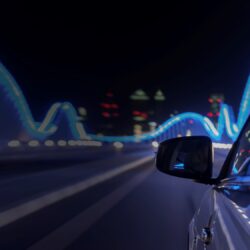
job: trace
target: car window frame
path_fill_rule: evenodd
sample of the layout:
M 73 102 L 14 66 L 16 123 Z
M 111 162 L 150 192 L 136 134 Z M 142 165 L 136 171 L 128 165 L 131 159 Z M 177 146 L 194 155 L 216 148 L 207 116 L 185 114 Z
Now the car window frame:
M 250 122 L 250 115 L 247 120 L 241 130 L 238 136 L 236 141 L 234 142 L 232 147 L 223 165 L 219 175 L 216 179 L 216 182 L 219 183 L 222 181 L 227 181 L 232 179 L 236 179 L 234 178 L 238 175 L 232 176 L 231 177 L 229 173 L 232 171 L 233 164 L 230 164 L 233 159 L 234 155 L 235 157 L 235 152 L 238 148 L 240 142 L 243 135 L 243 132 Z

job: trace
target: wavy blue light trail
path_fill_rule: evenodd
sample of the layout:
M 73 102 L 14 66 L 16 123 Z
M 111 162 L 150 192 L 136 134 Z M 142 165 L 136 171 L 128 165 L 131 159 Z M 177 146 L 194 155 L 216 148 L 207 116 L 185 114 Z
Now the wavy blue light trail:
M 71 103 L 66 102 L 53 104 L 42 122 L 36 122 L 33 117 L 28 104 L 19 86 L 15 80 L 5 67 L 0 62 L 0 89 L 4 91 L 9 99 L 11 100 L 17 112 L 22 125 L 26 130 L 31 137 L 38 139 L 43 140 L 52 135 L 56 132 L 58 128 L 58 124 L 55 124 L 55 119 L 59 112 L 61 111 L 66 115 L 73 138 L 81 139 L 85 139 L 87 136 L 83 126 L 78 120 L 77 112 Z
M 221 110 L 218 122 L 218 127 L 216 128 L 209 118 L 196 113 L 189 112 L 180 114 L 167 120 L 153 132 L 143 134 L 139 136 L 99 136 L 92 134 L 87 134 L 82 124 L 79 120 L 75 109 L 71 103 L 66 102 L 53 104 L 47 113 L 43 121 L 39 122 L 35 121 L 31 112 L 28 104 L 19 86 L 15 80 L 5 67 L 0 62 L 0 90 L 4 91 L 13 104 L 17 112 L 22 125 L 30 136 L 36 139 L 44 140 L 54 134 L 55 134 L 58 129 L 59 124 L 56 124 L 56 118 L 61 111 L 66 116 L 72 136 L 74 139 L 91 139 L 106 142 L 112 142 L 116 141 L 125 142 L 135 142 L 155 139 L 159 137 L 175 125 L 186 120 L 190 120 L 191 119 L 201 124 L 207 132 L 210 137 L 215 141 L 220 141 L 224 132 L 234 141 L 237 137 L 240 130 L 244 124 L 250 113 L 250 76 L 248 79 L 240 106 L 237 123 L 235 122 L 234 115 L 231 108 L 225 104 L 221 104 Z

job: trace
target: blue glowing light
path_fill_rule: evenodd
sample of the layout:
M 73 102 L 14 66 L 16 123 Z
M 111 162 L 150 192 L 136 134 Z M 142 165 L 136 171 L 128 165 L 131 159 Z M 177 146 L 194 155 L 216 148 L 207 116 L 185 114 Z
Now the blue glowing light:
M 174 165 L 174 168 L 177 169 L 184 169 L 184 163 L 178 163 Z
M 4 66 L 0 62 L 0 88 L 5 92 L 7 96 L 12 102 L 17 112 L 22 125 L 29 135 L 37 139 L 43 140 L 57 131 L 58 126 L 55 122 L 55 119 L 58 113 L 61 111 L 66 115 L 70 128 L 72 135 L 75 139 L 83 139 L 87 137 L 83 126 L 78 120 L 77 114 L 75 109 L 72 104 L 66 102 L 53 104 L 42 122 L 36 122 L 33 117 L 29 107 L 25 98 L 20 88 L 14 79 Z
M 250 113 L 250 77 L 249 75 L 246 85 L 245 90 L 243 94 L 242 100 L 240 105 L 238 118 L 237 125 L 238 129 L 240 130 L 244 125 Z
M 27 102 L 20 88 L 15 80 L 3 65 L 0 62 L 0 89 L 2 89 L 6 95 L 12 102 L 17 112 L 22 125 L 29 135 L 35 139 L 44 140 L 57 132 L 60 121 L 56 118 L 61 111 L 66 116 L 72 136 L 74 139 L 91 139 L 106 142 L 138 142 L 156 139 L 166 132 L 175 125 L 191 119 L 197 123 L 201 124 L 213 141 L 220 141 L 224 132 L 234 141 L 237 137 L 241 128 L 242 128 L 250 113 L 250 78 L 249 76 L 240 106 L 237 123 L 235 120 L 233 112 L 229 105 L 223 104 L 221 106 L 221 110 L 217 128 L 208 117 L 195 113 L 189 112 L 180 114 L 167 120 L 154 131 L 137 136 L 98 136 L 94 134 L 87 134 L 82 123 L 80 122 L 75 109 L 71 103 L 65 102 L 59 102 L 52 105 L 42 122 L 35 121 L 33 117 Z
M 233 174 L 237 175 L 238 174 L 238 170 L 234 165 L 232 169 L 233 173 Z
M 238 185 L 234 185 L 229 187 L 233 190 L 240 190 L 241 186 Z

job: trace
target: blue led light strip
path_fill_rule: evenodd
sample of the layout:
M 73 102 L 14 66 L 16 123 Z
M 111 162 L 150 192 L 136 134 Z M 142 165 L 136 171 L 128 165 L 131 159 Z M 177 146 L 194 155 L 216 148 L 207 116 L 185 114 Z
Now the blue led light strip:
M 43 140 L 52 135 L 55 134 L 58 128 L 59 124 L 56 124 L 56 118 L 59 112 L 63 112 L 67 119 L 71 133 L 73 138 L 78 139 L 92 139 L 105 142 L 112 142 L 116 141 L 125 142 L 135 142 L 155 139 L 167 132 L 170 128 L 179 123 L 191 119 L 199 123 L 204 127 L 208 134 L 213 140 L 217 141 L 221 140 L 224 130 L 233 141 L 237 138 L 240 130 L 244 124 L 250 113 L 250 76 L 248 79 L 241 103 L 237 122 L 235 122 L 232 110 L 228 105 L 224 104 L 221 105 L 221 110 L 218 122 L 218 127 L 216 128 L 209 118 L 196 113 L 189 112 L 180 114 L 167 120 L 154 131 L 152 132 L 143 134 L 139 136 L 99 136 L 92 134 L 86 134 L 83 124 L 79 121 L 76 110 L 71 103 L 67 102 L 53 104 L 47 113 L 43 121 L 41 122 L 36 122 L 33 117 L 28 104 L 20 88 L 14 79 L 4 66 L 0 62 L 0 88 L 5 92 L 7 96 L 12 102 L 17 112 L 22 125 L 30 136 L 36 139 Z
M 18 85 L 15 80 L 3 65 L 0 62 L 0 89 L 4 91 L 9 99 L 11 100 L 18 114 L 21 123 L 24 128 L 31 137 L 41 140 L 43 140 L 55 133 L 59 125 L 54 122 L 57 115 L 60 111 L 63 111 L 67 118 L 72 135 L 76 139 L 85 139 L 87 136 L 84 129 L 83 125 L 79 121 L 76 111 L 72 104 L 66 102 L 53 104 L 42 122 L 36 122 L 33 117 L 29 107 L 20 87 Z

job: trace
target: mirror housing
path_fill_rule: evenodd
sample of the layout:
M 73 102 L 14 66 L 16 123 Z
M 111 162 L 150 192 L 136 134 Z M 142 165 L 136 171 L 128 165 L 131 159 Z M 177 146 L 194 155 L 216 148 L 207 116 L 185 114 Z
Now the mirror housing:
M 160 143 L 157 154 L 156 159 L 156 167 L 162 172 L 171 175 L 179 177 L 192 179 L 198 182 L 209 183 L 209 184 L 213 182 L 212 176 L 213 156 L 213 149 L 212 142 L 210 138 L 205 136 L 193 136 L 187 137 L 176 138 L 164 141 Z

